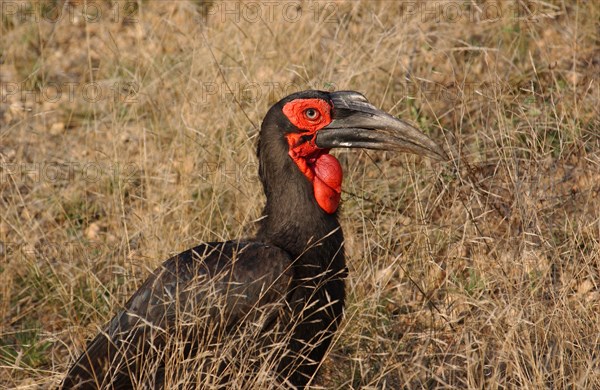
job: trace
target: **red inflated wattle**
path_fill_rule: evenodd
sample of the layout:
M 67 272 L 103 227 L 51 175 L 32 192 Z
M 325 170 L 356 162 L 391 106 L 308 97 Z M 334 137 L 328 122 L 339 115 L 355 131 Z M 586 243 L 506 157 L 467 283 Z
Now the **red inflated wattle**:
M 337 209 L 339 205 L 341 194 L 325 184 L 316 176 L 313 182 L 314 195 L 317 202 L 322 209 L 326 212 L 330 214 L 334 213 Z
M 343 175 L 341 166 L 338 160 L 333 156 L 329 154 L 323 154 L 318 158 L 314 164 L 314 171 L 316 176 L 327 185 L 339 193 L 341 192 L 342 178 Z
M 313 166 L 315 176 L 313 182 L 314 195 L 317 202 L 322 209 L 328 213 L 334 213 L 338 208 L 341 197 L 341 188 L 343 177 L 343 172 L 339 161 L 333 156 L 329 154 L 324 154 L 317 158 Z

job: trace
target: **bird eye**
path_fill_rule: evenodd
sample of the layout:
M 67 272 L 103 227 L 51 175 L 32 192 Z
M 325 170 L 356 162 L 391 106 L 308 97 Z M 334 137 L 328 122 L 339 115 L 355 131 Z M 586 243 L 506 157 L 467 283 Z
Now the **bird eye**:
M 320 115 L 319 111 L 313 108 L 309 108 L 304 111 L 304 113 L 305 117 L 310 120 L 314 120 L 318 119 Z

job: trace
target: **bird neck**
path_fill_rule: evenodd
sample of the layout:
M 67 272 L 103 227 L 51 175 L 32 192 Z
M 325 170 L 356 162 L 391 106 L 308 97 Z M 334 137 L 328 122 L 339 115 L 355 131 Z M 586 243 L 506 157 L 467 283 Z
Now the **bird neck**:
M 331 258 L 340 249 L 343 242 L 343 234 L 337 218 L 337 214 L 328 214 L 322 210 L 315 199 L 311 183 L 301 174 L 290 159 L 289 173 L 278 180 L 269 183 L 268 191 L 265 189 L 266 201 L 259 231 L 259 236 L 287 251 L 294 257 L 299 257 L 306 254 L 313 256 L 318 255 Z
M 288 146 L 284 138 L 279 136 L 280 130 L 269 134 L 263 127 L 258 147 L 259 165 L 259 172 L 266 197 L 266 201 L 258 235 L 259 239 L 286 250 L 295 260 L 299 276 L 312 277 L 327 270 L 336 272 L 345 268 L 343 248 L 343 236 L 336 213 L 326 213 L 316 201 L 312 184 L 302 173 L 288 154 Z
M 264 214 L 258 234 L 260 240 L 269 243 L 287 251 L 292 256 L 295 276 L 301 279 L 311 279 L 315 281 L 337 277 L 345 272 L 344 243 L 343 233 L 335 215 L 329 215 L 325 213 L 317 206 L 317 212 L 306 207 L 310 203 L 276 202 L 268 197 L 264 210 Z

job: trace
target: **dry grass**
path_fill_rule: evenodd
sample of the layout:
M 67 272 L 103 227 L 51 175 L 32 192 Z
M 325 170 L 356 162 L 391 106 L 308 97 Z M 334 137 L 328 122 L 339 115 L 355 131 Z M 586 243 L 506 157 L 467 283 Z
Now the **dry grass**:
M 199 242 L 251 235 L 264 201 L 256 175 L 256 128 L 271 103 L 295 90 L 312 88 L 361 90 L 374 104 L 415 123 L 454 153 L 454 164 L 439 165 L 409 156 L 373 152 L 337 151 L 346 173 L 341 217 L 350 271 L 346 317 L 316 385 L 328 388 L 600 388 L 600 212 L 599 33 L 600 7 L 595 1 L 478 1 L 394 2 L 344 1 L 259 3 L 253 10 L 241 3 L 189 1 L 89 2 L 87 18 L 80 3 L 2 1 L 0 143 L 0 388 L 53 388 L 73 358 L 160 261 Z M 58 9 L 64 17 L 52 23 Z

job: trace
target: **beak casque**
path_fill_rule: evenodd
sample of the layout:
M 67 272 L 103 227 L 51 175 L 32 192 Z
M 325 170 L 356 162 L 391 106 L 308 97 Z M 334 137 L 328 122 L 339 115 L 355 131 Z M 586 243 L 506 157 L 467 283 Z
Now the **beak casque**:
M 341 147 L 399 151 L 422 155 L 438 160 L 448 160 L 447 156 L 443 149 L 418 129 L 403 121 L 373 106 L 362 94 L 352 91 L 339 91 L 330 94 L 333 107 L 333 120 L 329 125 L 318 131 L 315 142 L 318 147 L 326 149 Z

